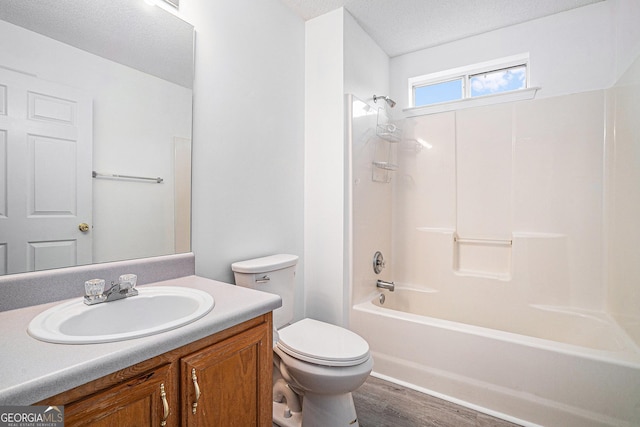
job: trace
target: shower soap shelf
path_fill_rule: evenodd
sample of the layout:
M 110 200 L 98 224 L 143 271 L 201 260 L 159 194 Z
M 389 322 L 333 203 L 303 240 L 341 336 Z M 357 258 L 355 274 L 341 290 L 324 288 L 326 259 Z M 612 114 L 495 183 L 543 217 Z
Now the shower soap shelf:
M 376 134 L 377 138 L 372 161 L 373 168 L 372 173 L 372 182 L 389 183 L 391 180 L 393 172 L 398 170 L 398 165 L 396 161 L 397 153 L 397 143 L 401 141 L 402 135 L 402 130 L 390 117 L 386 109 L 381 107 L 377 112 Z
M 503 281 L 510 281 L 512 272 L 512 262 L 513 238 L 504 238 L 507 236 L 471 236 L 461 237 L 456 233 L 453 234 L 454 248 L 454 274 L 462 276 L 479 277 Z
M 387 113 L 386 108 L 378 108 L 377 121 L 376 132 L 377 136 L 387 141 L 393 143 L 397 143 L 401 141 L 402 135 L 402 129 L 397 126 L 391 119 Z
M 381 161 L 374 161 L 373 164 L 375 167 L 386 170 L 395 171 L 398 169 L 398 165 L 392 163 Z
M 392 143 L 396 143 L 400 142 L 401 138 L 402 137 L 398 136 L 395 132 L 399 130 L 396 128 L 395 130 L 391 131 L 388 130 L 386 131 L 379 126 L 378 125 L 377 131 L 377 135 L 381 138 L 387 141 Z

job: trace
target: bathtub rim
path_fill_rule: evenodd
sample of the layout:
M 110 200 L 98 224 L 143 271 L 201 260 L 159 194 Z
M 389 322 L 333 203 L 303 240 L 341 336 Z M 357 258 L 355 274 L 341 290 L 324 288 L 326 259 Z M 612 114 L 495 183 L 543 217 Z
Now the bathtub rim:
M 513 420 L 524 426 L 538 427 L 550 425 L 573 427 L 627 427 L 636 426 L 640 416 L 637 398 L 640 370 L 636 363 L 620 363 L 608 357 L 589 357 L 582 351 L 563 351 L 560 344 L 551 341 L 551 345 L 540 345 L 541 339 L 531 338 L 535 345 L 512 339 L 512 334 L 500 331 L 499 335 L 478 333 L 477 329 L 486 329 L 463 324 L 456 324 L 463 327 L 446 327 L 442 323 L 456 323 L 451 321 L 435 322 L 424 321 L 425 317 L 407 314 L 403 316 L 384 314 L 395 311 L 370 305 L 380 310 L 368 310 L 366 301 L 351 311 L 354 330 L 366 339 L 371 339 L 371 350 L 375 362 L 373 375 L 386 375 L 393 382 L 404 384 L 413 389 L 506 420 Z M 441 350 L 437 352 L 426 351 L 416 353 L 403 351 L 406 340 L 393 338 L 392 345 L 397 347 L 388 348 L 384 338 L 385 334 L 404 327 L 412 333 L 422 334 Z M 466 348 L 478 348 L 485 352 L 497 351 L 496 358 L 478 358 L 479 363 L 469 370 L 464 358 L 448 358 L 447 352 L 464 350 Z M 520 359 L 534 361 L 540 356 L 544 363 L 525 362 L 526 368 L 515 371 L 504 370 L 503 362 L 512 369 L 521 363 L 511 361 Z M 609 378 L 617 378 L 623 382 L 612 382 Z M 418 317 L 421 321 L 411 320 L 407 317 Z M 580 383 L 582 387 L 575 388 L 571 385 Z M 377 335 L 376 330 L 385 332 Z
M 531 348 L 543 349 L 549 351 L 555 351 L 567 355 L 589 359 L 595 361 L 614 364 L 629 368 L 640 369 L 640 351 L 632 352 L 628 349 L 620 352 L 601 350 L 540 338 L 458 322 L 394 310 L 376 305 L 372 301 L 385 291 L 372 293 L 369 298 L 352 305 L 351 310 L 357 310 L 367 312 L 385 317 L 405 320 L 413 323 L 430 325 L 470 335 L 476 335 L 504 342 L 516 343 Z M 625 337 L 629 342 L 631 338 Z

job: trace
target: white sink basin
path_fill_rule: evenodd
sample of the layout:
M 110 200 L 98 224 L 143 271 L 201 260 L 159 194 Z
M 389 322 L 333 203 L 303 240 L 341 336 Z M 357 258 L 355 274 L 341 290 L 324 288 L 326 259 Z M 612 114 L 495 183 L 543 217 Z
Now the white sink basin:
M 35 338 L 46 342 L 70 344 L 86 344 L 118 341 L 148 336 L 183 326 L 202 317 L 212 310 L 214 303 L 213 297 L 207 293 L 196 289 L 180 287 L 138 287 L 139 295 L 118 300 L 89 306 L 83 303 L 83 297 L 54 306 L 36 316 L 28 325 L 28 333 Z

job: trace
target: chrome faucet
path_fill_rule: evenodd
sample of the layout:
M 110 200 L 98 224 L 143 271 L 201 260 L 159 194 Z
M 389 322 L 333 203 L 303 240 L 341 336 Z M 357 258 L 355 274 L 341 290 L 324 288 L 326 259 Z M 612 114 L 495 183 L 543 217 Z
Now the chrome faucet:
M 394 282 L 389 282 L 378 279 L 376 283 L 376 287 L 389 290 L 391 292 L 393 292 L 395 288 L 395 286 Z
M 112 283 L 110 289 L 105 292 L 106 302 L 114 301 L 120 299 L 132 296 L 138 295 L 138 291 L 134 288 L 132 288 L 130 283 Z
M 92 305 L 105 302 L 109 302 L 129 297 L 138 295 L 138 291 L 135 287 L 137 279 L 137 276 L 133 274 L 121 275 L 117 284 L 112 282 L 110 288 L 104 293 L 104 280 L 99 279 L 95 279 L 85 282 L 85 292 L 84 303 L 87 305 Z

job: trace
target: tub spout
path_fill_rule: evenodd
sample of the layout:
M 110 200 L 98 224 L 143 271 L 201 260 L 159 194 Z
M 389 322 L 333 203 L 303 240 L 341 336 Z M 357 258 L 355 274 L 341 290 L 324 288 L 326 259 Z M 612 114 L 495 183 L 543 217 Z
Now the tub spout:
M 380 288 L 390 290 L 388 291 L 393 292 L 395 288 L 395 286 L 394 282 L 389 282 L 381 280 L 377 280 L 376 285 L 377 288 Z

